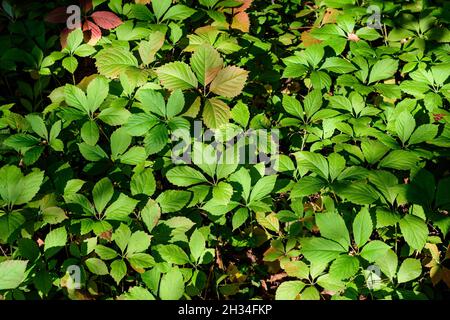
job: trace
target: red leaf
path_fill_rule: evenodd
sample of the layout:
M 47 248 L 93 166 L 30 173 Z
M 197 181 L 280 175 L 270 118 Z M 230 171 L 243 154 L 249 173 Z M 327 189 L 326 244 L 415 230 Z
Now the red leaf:
M 101 29 L 94 23 L 89 21 L 86 21 L 83 26 L 83 30 L 85 37 L 85 41 L 87 41 L 89 45 L 94 45 L 101 39 L 102 35 Z
M 47 22 L 52 23 L 66 23 L 67 20 L 69 16 L 66 11 L 67 11 L 67 7 L 60 7 L 53 10 L 45 16 L 44 20 Z
M 122 24 L 122 20 L 113 13 L 112 12 L 102 11 L 97 11 L 99 12 L 94 12 L 91 16 L 96 24 L 100 27 L 107 30 L 113 29 L 117 27 Z
M 93 8 L 92 0 L 80 0 L 81 7 L 82 7 L 84 12 L 86 13 L 92 10 Z

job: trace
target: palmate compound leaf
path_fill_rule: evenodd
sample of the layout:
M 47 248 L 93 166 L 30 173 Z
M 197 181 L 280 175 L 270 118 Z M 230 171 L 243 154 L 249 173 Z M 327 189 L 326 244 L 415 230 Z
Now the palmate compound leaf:
M 182 62 L 173 62 L 164 65 L 156 69 L 156 72 L 162 84 L 166 89 L 173 90 L 178 90 L 176 89 L 184 90 L 188 89 L 197 88 L 198 84 L 198 81 L 195 75 L 191 69 L 186 63 Z
M 223 66 L 223 60 L 220 55 L 218 51 L 211 46 L 207 45 L 203 45 L 196 49 L 190 61 L 193 70 L 197 76 L 198 80 L 201 84 L 205 86 L 211 83 Z
M 130 68 L 138 68 L 138 62 L 132 53 L 125 48 L 121 47 L 112 47 L 105 49 L 101 50 L 96 56 L 96 65 L 99 73 L 109 78 L 114 79 L 118 78 L 120 74 L 126 71 Z
M 228 98 L 232 98 L 238 96 L 242 91 L 244 87 L 248 77 L 249 72 L 245 70 L 235 66 L 229 66 L 219 71 L 217 75 L 210 85 L 210 91 L 218 95 L 223 96 Z

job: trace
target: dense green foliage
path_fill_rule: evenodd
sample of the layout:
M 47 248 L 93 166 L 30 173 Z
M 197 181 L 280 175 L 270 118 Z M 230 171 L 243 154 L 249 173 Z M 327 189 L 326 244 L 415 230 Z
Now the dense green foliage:
M 0 299 L 445 299 L 450 285 L 449 217 L 450 203 L 450 36 L 449 23 L 450 3 L 446 1 L 276 0 L 108 0 L 81 1 L 81 28 L 65 29 L 67 1 L 38 2 L 3 0 L 0 25 Z M 234 145 L 226 143 L 251 130 L 262 132 L 268 143 L 256 151 L 250 134 Z M 214 132 L 213 142 L 199 141 L 193 131 L 198 120 Z M 174 160 L 190 145 L 189 161 Z M 252 162 L 250 158 L 262 152 L 268 155 Z M 247 149 L 249 158 L 240 159 Z

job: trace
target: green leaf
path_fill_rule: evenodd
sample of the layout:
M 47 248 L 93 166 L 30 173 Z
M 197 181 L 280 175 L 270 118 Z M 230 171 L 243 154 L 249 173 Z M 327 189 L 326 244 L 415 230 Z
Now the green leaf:
M 250 195 L 249 202 L 250 203 L 252 203 L 260 200 L 264 198 L 270 194 L 274 188 L 275 187 L 275 183 L 277 179 L 277 175 L 272 175 L 270 176 L 265 176 L 258 180 L 258 181 L 253 187 Z
M 185 20 L 196 12 L 197 11 L 187 6 L 179 4 L 178 4 L 171 7 L 164 16 L 162 20 L 161 21 L 169 20 L 180 21 Z
M 304 112 L 300 102 L 295 98 L 286 94 L 283 94 L 283 98 L 282 103 L 284 109 L 290 114 L 298 118 L 303 119 L 304 117 Z
M 67 240 L 67 232 L 65 228 L 66 227 L 60 227 L 49 232 L 46 236 L 44 242 L 44 248 L 45 256 L 48 258 L 52 257 L 64 247 L 65 247 Z
M 196 229 L 191 236 L 189 243 L 189 246 L 190 250 L 195 262 L 198 262 L 201 257 L 203 254 L 206 248 L 206 240 L 202 233 L 197 229 Z
M 415 167 L 420 158 L 416 153 L 410 151 L 402 150 L 393 150 L 386 156 L 380 161 L 379 166 L 380 167 L 390 168 L 398 170 L 410 170 Z
M 198 84 L 197 78 L 190 68 L 186 63 L 182 62 L 173 62 L 164 65 L 155 70 L 162 84 L 166 89 L 173 90 L 178 90 L 176 89 L 184 90 L 193 88 L 197 88 Z
M 275 300 L 297 300 L 298 297 L 300 293 L 305 286 L 305 285 L 306 284 L 301 281 L 285 281 L 279 285 L 276 291 L 275 298 Z
M 360 265 L 357 257 L 348 255 L 341 255 L 335 260 L 331 263 L 329 274 L 333 277 L 342 280 L 347 279 L 355 275 L 358 271 Z
M 48 207 L 43 210 L 42 211 L 42 217 L 43 221 L 49 224 L 55 225 L 60 223 L 68 218 L 64 210 L 58 207 Z
M 95 253 L 103 260 L 110 260 L 115 259 L 118 255 L 116 251 L 108 247 L 101 245 L 97 245 L 95 248 Z
M 221 100 L 217 98 L 212 98 L 206 100 L 203 113 L 203 117 L 206 127 L 214 129 L 219 128 L 224 125 L 228 123 L 231 117 L 231 113 L 229 108 L 227 104 Z
M 329 166 L 327 161 L 325 157 L 320 154 L 311 152 L 302 151 L 295 153 L 295 157 L 296 157 L 299 165 L 304 166 L 305 169 L 308 169 L 315 173 L 319 175 L 327 181 L 329 177 Z
M 397 276 L 397 281 L 400 285 L 400 283 L 405 283 L 409 281 L 413 280 L 420 276 L 422 272 L 422 267 L 420 261 L 420 260 L 410 258 L 406 258 L 400 266 Z
M 414 117 L 407 111 L 403 111 L 396 119 L 395 126 L 397 134 L 402 142 L 405 144 L 411 136 L 415 128 L 416 124 Z
M 145 253 L 133 253 L 135 254 L 128 255 L 127 258 L 130 263 L 130 264 L 137 272 L 142 273 L 144 272 L 146 268 L 154 267 L 156 263 L 155 262 L 154 258 L 150 255 Z
M 96 275 L 105 275 L 109 274 L 107 266 L 103 261 L 97 258 L 90 258 L 86 260 L 85 263 L 90 272 L 91 272 Z
M 101 50 L 96 56 L 96 66 L 99 73 L 104 76 L 108 78 L 115 79 L 119 78 L 120 74 L 125 72 L 131 68 L 135 67 L 136 69 L 138 66 L 138 61 L 131 52 L 127 49 L 123 47 L 118 46 L 114 46 L 106 49 Z
M 121 128 L 119 128 L 111 134 L 110 140 L 111 150 L 111 159 L 114 161 L 128 149 L 131 143 L 132 139 L 132 137 L 127 133 L 125 129 Z
M 130 238 L 128 244 L 127 251 L 127 255 L 130 255 L 134 253 L 137 253 L 146 251 L 150 245 L 151 239 L 151 237 L 143 231 L 138 231 L 134 233 L 133 233 Z
M 385 59 L 377 61 L 372 68 L 370 74 L 368 83 L 371 84 L 371 83 L 390 78 L 395 74 L 398 68 L 398 60 L 396 60 L 388 58 L 389 59 Z
M 141 213 L 141 217 L 149 232 L 151 232 L 156 225 L 157 225 L 161 215 L 161 210 L 158 204 L 154 200 L 150 199 L 146 205 L 142 210 Z
M 83 33 L 81 29 L 82 28 L 78 28 L 73 30 L 68 34 L 67 39 L 67 49 L 72 53 L 82 44 L 83 40 Z
M 233 187 L 229 184 L 225 182 L 218 182 L 220 183 L 213 187 L 213 198 L 220 203 L 224 205 L 226 205 L 229 203 L 234 192 Z
M 89 114 L 90 109 L 88 103 L 87 97 L 85 93 L 79 88 L 73 85 L 68 84 L 64 87 L 64 91 L 65 101 L 68 105 L 77 109 L 85 113 L 85 114 Z
M 126 221 L 130 213 L 132 213 L 139 201 L 131 198 L 123 194 L 120 194 L 118 199 L 114 202 L 106 209 L 105 214 L 106 219 L 111 220 Z
M 348 231 L 344 221 L 342 217 L 338 213 L 334 212 L 326 212 L 324 213 L 316 214 L 315 218 L 321 234 L 321 236 L 337 242 L 342 245 L 343 248 L 348 248 L 350 245 L 350 239 Z
M 231 110 L 231 114 L 233 121 L 245 128 L 248 124 L 250 119 L 250 113 L 248 108 L 245 104 L 241 103 L 237 103 L 233 109 Z
M 145 149 L 147 154 L 151 155 L 160 152 L 167 144 L 169 137 L 169 133 L 167 128 L 165 124 L 159 124 L 152 128 L 147 134 L 144 140 L 145 144 Z
M 130 186 L 131 194 L 134 196 L 140 194 L 144 194 L 148 196 L 152 196 L 156 189 L 156 182 L 153 173 L 152 169 L 146 169 L 136 173 L 132 176 Z
M 153 113 L 161 117 L 166 117 L 166 104 L 164 98 L 161 93 L 155 91 L 150 89 L 144 89 L 138 91 L 136 95 L 137 100 L 141 102 L 143 109 Z
M 373 262 L 382 256 L 386 254 L 386 252 L 391 248 L 387 244 L 381 241 L 377 240 L 373 240 L 364 246 L 361 252 L 361 257 L 370 262 Z
M 136 114 L 132 114 L 129 118 L 127 122 L 123 127 L 130 135 L 135 136 L 143 136 L 160 121 L 154 116 L 149 114 L 141 113 Z
M 126 276 L 127 271 L 127 267 L 124 261 L 122 260 L 116 260 L 111 263 L 111 269 L 110 273 L 111 277 L 115 280 L 116 284 L 119 284 L 122 279 Z
M 157 251 L 161 258 L 167 262 L 179 265 L 183 265 L 189 263 L 189 258 L 185 252 L 178 246 L 173 244 L 168 244 L 170 245 L 162 245 L 158 246 Z
M 101 76 L 99 76 L 92 80 L 89 84 L 87 88 L 87 100 L 91 113 L 94 113 L 101 105 L 107 97 L 109 92 L 109 84 L 107 79 Z
M 162 276 L 160 285 L 159 290 L 159 297 L 163 300 L 179 300 L 183 295 L 185 290 L 183 274 L 181 272 L 178 268 L 173 268 L 167 273 Z
M 439 127 L 437 125 L 429 124 L 425 124 L 420 126 L 414 131 L 409 140 L 409 145 L 418 144 L 423 142 L 427 142 L 431 141 L 437 136 Z
M 173 184 L 177 186 L 181 186 L 185 187 L 193 185 L 204 182 L 207 182 L 207 180 L 202 173 L 188 166 L 176 166 L 168 171 L 166 175 L 167 179 Z
M 347 184 L 348 183 L 336 185 L 334 187 L 335 192 L 341 197 L 353 203 L 361 205 L 371 204 L 377 200 L 379 196 L 376 190 L 371 186 L 366 183 L 362 182 L 354 182 Z
M 167 105 L 167 110 L 166 114 L 169 119 L 174 117 L 182 112 L 183 108 L 184 108 L 185 102 L 184 96 L 181 90 L 175 90 L 171 95 L 168 100 Z
M 95 207 L 98 213 L 102 213 L 109 202 L 112 198 L 114 191 L 113 186 L 110 180 L 110 179 L 105 177 L 98 182 L 96 184 L 93 189 L 93 193 L 92 191 Z
M 145 65 L 148 65 L 154 61 L 156 54 L 161 48 L 164 44 L 165 40 L 165 34 L 159 31 L 155 31 L 150 34 L 148 41 L 141 41 L 138 48 L 141 59 Z
M 6 290 L 15 289 L 20 286 L 20 285 L 25 279 L 25 272 L 27 265 L 28 261 L 10 260 L 6 260 L 0 263 L 0 290 Z
M 321 67 L 321 69 L 325 69 L 329 71 L 341 74 L 349 73 L 356 70 L 357 68 L 350 62 L 344 59 L 337 57 L 329 57 L 331 58 L 327 58 Z
M 26 221 L 25 217 L 20 213 L 18 212 L 14 212 L 1 216 L 0 217 L 0 240 L 4 242 L 7 242 L 8 240 Z
M 23 148 L 27 148 L 38 145 L 41 141 L 33 136 L 25 134 L 15 134 L 10 136 L 6 139 L 3 142 L 4 145 L 12 148 L 18 151 L 19 151 Z
M 122 107 L 118 107 L 114 106 L 102 110 L 98 116 L 98 118 L 107 124 L 111 126 L 117 126 L 125 124 L 128 120 L 131 114 L 128 110 Z
M 428 237 L 428 228 L 425 221 L 418 217 L 410 214 L 406 214 L 403 219 L 401 219 L 399 223 L 402 234 L 409 246 L 417 250 L 421 250 L 425 245 L 426 241 Z
M 49 139 L 48 135 L 48 131 L 44 121 L 40 116 L 32 114 L 30 114 L 26 116 L 25 117 L 30 124 L 34 132 L 39 135 L 42 139 L 48 140 Z
M 207 45 L 203 45 L 198 47 L 192 56 L 190 62 L 193 70 L 197 76 L 198 80 L 202 85 L 206 86 L 211 83 L 223 66 L 223 60 L 220 55 L 218 51 L 211 46 Z
M 375 261 L 376 263 L 380 268 L 383 273 L 392 281 L 393 279 L 396 275 L 397 274 L 398 260 L 397 254 L 392 250 L 388 250 L 385 255 L 381 256 Z
M 353 233 L 356 244 L 360 248 L 368 241 L 373 231 L 373 223 L 369 211 L 366 207 L 363 207 L 359 213 L 358 213 L 353 222 Z
M 99 146 L 98 145 L 94 146 L 89 145 L 85 143 L 80 143 L 78 145 L 80 152 L 85 159 L 91 161 L 95 162 L 104 159 L 108 159 L 108 156 L 103 149 Z
M 120 225 L 114 233 L 113 232 L 112 239 L 120 249 L 122 253 L 126 251 L 125 250 L 128 244 L 130 238 L 132 234 L 128 226 L 124 224 L 120 224 Z
M 322 264 L 327 263 L 333 260 L 341 254 L 348 251 L 338 243 L 334 241 L 322 238 L 312 237 L 310 238 L 303 238 L 300 242 L 302 246 L 301 251 L 308 260 L 313 263 L 317 263 Z
M 157 19 L 160 20 L 161 18 L 171 5 L 172 1 L 170 0 L 153 0 L 151 3 L 153 11 Z
M 160 194 L 156 200 L 161 207 L 161 213 L 167 213 L 176 212 L 180 210 L 187 205 L 191 197 L 191 193 L 187 191 L 173 190 L 167 190 Z
M 229 66 L 217 72 L 217 75 L 211 83 L 210 87 L 210 91 L 218 95 L 226 97 L 231 98 L 238 96 L 242 91 L 244 87 L 248 77 L 249 72 L 243 69 L 233 66 Z
M 98 127 L 95 122 L 95 121 L 90 120 L 85 122 L 81 129 L 81 136 L 84 142 L 85 142 L 89 145 L 94 146 L 96 145 L 99 139 L 99 131 Z
M 249 216 L 249 212 L 247 208 L 239 208 L 234 214 L 232 218 L 232 221 L 233 231 L 243 225 L 248 218 Z
M 322 94 L 320 90 L 312 90 L 304 99 L 304 108 L 306 116 L 309 118 L 313 115 L 321 108 L 323 103 L 323 99 Z

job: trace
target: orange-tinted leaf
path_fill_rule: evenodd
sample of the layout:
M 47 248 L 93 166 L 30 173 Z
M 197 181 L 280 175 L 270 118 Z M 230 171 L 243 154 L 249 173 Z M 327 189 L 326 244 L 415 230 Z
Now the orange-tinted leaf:
M 220 71 L 212 82 L 210 86 L 210 90 L 214 93 L 225 97 L 232 98 L 240 94 L 242 91 L 246 82 L 249 72 L 245 70 L 238 67 L 232 66 L 228 66 Z
M 85 37 L 85 41 L 90 45 L 94 45 L 100 40 L 102 36 L 101 29 L 95 23 L 88 21 L 86 21 L 83 26 L 83 30 Z
M 97 11 L 99 12 L 94 12 L 91 16 L 96 24 L 100 27 L 107 30 L 110 30 L 115 28 L 122 24 L 122 20 L 113 13 L 112 12 L 104 11 Z
M 141 4 L 143 5 L 148 4 L 152 1 L 150 0 L 135 0 L 135 3 L 137 4 Z
M 442 278 L 443 280 L 446 284 L 449 289 L 450 287 L 450 270 L 446 268 L 443 269 L 443 274 Z
M 326 9 L 324 16 L 322 20 L 322 24 L 332 23 L 336 23 L 336 18 L 339 14 L 340 13 L 339 10 L 331 8 L 327 8 L 329 9 Z
M 250 26 L 250 20 L 248 14 L 245 12 L 240 12 L 234 16 L 233 19 L 231 27 L 234 29 L 236 29 L 240 30 L 244 32 L 249 32 Z
M 72 30 L 65 28 L 65 29 L 61 31 L 60 38 L 61 47 L 64 48 L 67 46 L 67 38 L 69 34 Z
M 315 44 L 321 43 L 321 40 L 319 40 L 310 35 L 310 30 L 309 30 L 307 31 L 302 32 L 301 36 L 301 40 L 304 46 L 307 47 L 311 46 Z
M 236 12 L 243 12 L 249 8 L 250 8 L 251 5 L 253 0 L 239 0 L 237 1 L 243 3 L 242 6 L 238 7 L 236 10 Z

